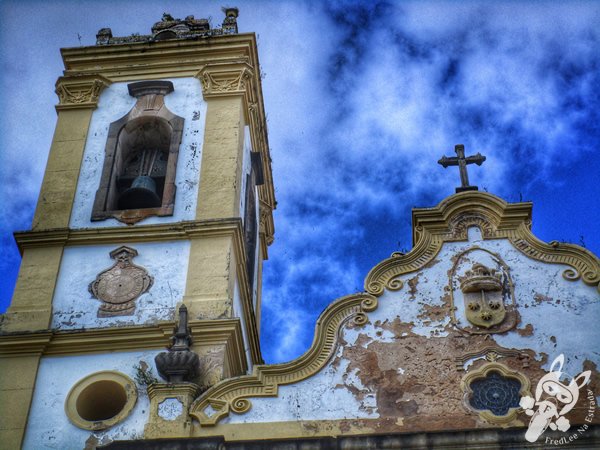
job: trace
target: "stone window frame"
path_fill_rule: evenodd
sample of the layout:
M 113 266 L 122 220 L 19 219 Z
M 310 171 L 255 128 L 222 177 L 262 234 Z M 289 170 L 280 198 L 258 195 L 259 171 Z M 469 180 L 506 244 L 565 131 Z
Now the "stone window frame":
M 80 428 L 94 431 L 106 429 L 126 419 L 132 411 L 137 401 L 137 389 L 134 381 L 126 375 L 117 371 L 102 371 L 93 373 L 81 379 L 74 384 L 67 396 L 65 402 L 65 412 L 72 424 Z M 86 389 L 100 382 L 114 382 L 122 387 L 126 397 L 125 403 L 117 414 L 107 419 L 96 421 L 91 421 L 84 418 L 80 415 L 77 407 L 80 396 Z
M 174 91 L 172 82 L 157 80 L 155 81 L 143 81 L 128 84 L 128 91 L 130 95 L 137 98 L 136 104 L 125 116 L 110 124 L 105 149 L 105 155 L 100 184 L 96 194 L 91 217 L 91 221 L 100 221 L 109 218 L 114 218 L 126 224 L 131 225 L 150 216 L 173 216 L 176 191 L 175 179 L 179 150 L 183 134 L 184 119 L 168 110 L 164 102 L 164 96 Z M 115 185 L 118 174 L 115 167 L 120 149 L 119 138 L 121 132 L 127 124 L 136 121 L 145 120 L 163 120 L 171 129 L 171 133 L 163 193 L 160 207 L 118 210 L 109 206 L 115 203 L 117 194 Z
M 531 396 L 529 379 L 522 372 L 514 371 L 502 364 L 495 362 L 484 363 L 479 369 L 471 371 L 464 376 L 461 381 L 461 389 L 463 392 L 463 405 L 467 411 L 477 413 L 481 418 L 490 423 L 497 424 L 506 424 L 516 419 L 518 413 L 521 407 L 511 407 L 505 415 L 499 416 L 494 414 L 489 410 L 479 410 L 472 407 L 470 402 L 470 398 L 473 393 L 471 386 L 472 382 L 479 379 L 486 378 L 492 372 L 498 372 L 503 377 L 516 379 L 522 384 L 519 393 L 521 397 L 528 395 Z

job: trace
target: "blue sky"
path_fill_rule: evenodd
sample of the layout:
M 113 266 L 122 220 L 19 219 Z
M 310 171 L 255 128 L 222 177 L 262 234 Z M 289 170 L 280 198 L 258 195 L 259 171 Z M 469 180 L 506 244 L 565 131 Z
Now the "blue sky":
M 480 152 L 488 157 L 482 167 L 469 168 L 470 182 L 509 201 L 533 200 L 533 231 L 540 239 L 582 243 L 595 254 L 600 254 L 600 155 L 600 5 L 596 2 L 447 2 L 370 1 L 358 2 L 238 1 L 240 32 L 257 32 L 278 209 L 275 213 L 276 238 L 265 266 L 262 329 L 263 357 L 271 363 L 297 358 L 311 345 L 316 317 L 334 298 L 360 290 L 368 269 L 395 251 L 411 249 L 410 208 L 432 206 L 454 192 L 459 180 L 456 168 L 443 169 L 436 161 L 443 155 L 452 156 L 455 143 L 465 143 L 467 154 Z M 59 47 L 94 45 L 97 29 L 111 27 L 115 36 L 146 34 L 164 11 L 181 18 L 191 14 L 222 22 L 221 3 L 210 1 L 4 1 L 0 5 L 1 108 L 0 137 L 0 200 L 1 204 L 0 310 L 7 308 L 20 262 L 11 232 L 29 229 L 55 125 L 54 84 L 62 69 Z

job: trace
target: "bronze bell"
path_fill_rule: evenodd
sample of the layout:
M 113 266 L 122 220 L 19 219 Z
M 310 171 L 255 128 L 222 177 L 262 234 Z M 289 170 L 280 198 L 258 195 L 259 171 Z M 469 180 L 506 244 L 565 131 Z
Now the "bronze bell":
M 138 176 L 133 181 L 130 187 L 119 197 L 118 206 L 119 210 L 149 208 L 160 207 L 161 205 L 161 200 L 157 194 L 156 189 L 156 184 L 152 177 L 148 176 Z

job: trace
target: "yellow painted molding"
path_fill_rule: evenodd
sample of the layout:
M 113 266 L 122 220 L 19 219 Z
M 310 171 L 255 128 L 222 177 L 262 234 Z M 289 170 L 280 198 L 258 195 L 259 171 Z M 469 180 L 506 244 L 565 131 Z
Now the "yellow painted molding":
M 339 328 L 350 319 L 357 326 L 364 325 L 368 321 L 366 313 L 374 310 L 377 306 L 377 300 L 374 296 L 367 294 L 354 294 L 340 299 L 333 303 L 322 313 L 317 322 L 314 340 L 309 350 L 296 360 L 287 363 L 272 365 L 255 365 L 252 375 L 243 376 L 222 381 L 211 388 L 192 404 L 189 414 L 199 421 L 201 426 L 213 426 L 232 411 L 239 414 L 247 412 L 251 407 L 250 397 L 276 396 L 280 385 L 291 384 L 307 378 L 320 371 L 335 353 Z M 214 414 L 207 414 L 207 408 L 214 410 Z
M 186 240 L 194 237 L 205 236 L 203 237 L 229 235 L 241 226 L 241 219 L 237 218 L 196 221 L 189 221 L 152 225 L 137 225 L 133 227 L 112 227 L 77 229 L 64 228 L 35 231 L 25 231 L 15 232 L 14 236 L 21 253 L 27 248 L 44 247 L 54 245 L 71 246 L 78 245 L 94 245 L 124 242 L 147 242 L 181 240 Z
M 44 247 L 51 245 L 73 246 L 78 245 L 94 245 L 127 242 L 151 242 L 193 239 L 197 237 L 229 236 L 233 238 L 235 257 L 237 263 L 236 268 L 243 308 L 243 317 L 247 326 L 247 337 L 250 347 L 253 363 L 258 364 L 262 362 L 259 339 L 247 272 L 245 268 L 245 260 L 246 256 L 241 219 L 236 218 L 212 220 L 193 221 L 153 225 L 137 225 L 133 227 L 110 227 L 90 229 L 69 229 L 65 228 L 49 230 L 17 232 L 14 235 L 21 253 L 27 248 Z
M 366 291 L 374 295 L 381 295 L 384 289 L 395 290 L 402 288 L 402 283 L 398 277 L 421 268 L 434 259 L 444 242 L 467 241 L 467 229 L 472 225 L 480 228 L 483 239 L 508 239 L 514 247 L 529 257 L 546 263 L 563 264 L 572 267 L 563 272 L 564 279 L 574 281 L 581 278 L 586 284 L 600 288 L 600 260 L 588 250 L 573 244 L 560 244 L 555 241 L 547 244 L 536 238 L 531 231 L 531 216 L 532 204 L 528 202 L 510 204 L 492 194 L 475 191 L 466 191 L 448 197 L 435 207 L 413 209 L 412 216 L 414 248 L 407 254 L 396 253 L 375 266 L 366 277 L 365 286 Z
M 112 45 L 107 45 L 61 49 L 66 77 L 99 75 L 114 82 L 160 79 L 197 76 L 200 72 L 206 75 L 206 82 L 211 86 L 211 90 L 217 97 L 216 86 L 231 87 L 227 77 L 231 75 L 231 71 L 241 73 L 240 81 L 244 86 L 237 84 L 238 90 L 244 92 L 245 114 L 251 129 L 252 149 L 261 153 L 265 184 L 259 187 L 259 200 L 269 206 L 269 213 L 276 207 L 269 148 L 256 39 L 254 33 L 217 36 L 209 39 L 187 40 L 172 40 Z M 271 215 L 266 230 L 269 245 L 272 241 L 274 233 L 273 219 Z
M 241 95 L 248 97 L 247 102 L 251 104 L 254 99 L 253 92 L 255 88 L 253 85 L 254 80 L 252 68 L 247 62 L 240 62 L 236 64 L 228 63 L 211 63 L 204 66 L 195 76 L 201 81 L 204 99 Z
M 48 331 L 32 333 L 20 333 L 0 335 L 0 357 L 11 357 L 17 355 L 21 356 L 26 354 L 51 356 L 99 353 L 136 350 L 161 349 L 168 346 L 175 326 L 175 322 L 164 322 L 159 325 L 78 330 L 60 331 Z M 189 324 L 193 338 L 196 342 L 208 345 L 213 344 L 227 344 L 228 351 L 235 355 L 230 357 L 234 367 L 243 372 L 247 367 L 245 360 L 244 344 L 240 319 L 229 319 L 194 321 Z
M 53 332 L 46 331 L 41 332 L 21 334 L 0 335 L 0 357 L 22 356 L 29 355 L 42 355 L 52 338 Z
M 103 89 L 111 84 L 112 81 L 101 75 L 77 75 L 79 76 L 61 77 L 56 81 L 56 93 L 59 98 L 59 103 L 56 107 L 57 111 L 68 109 L 96 108 L 98 103 L 99 97 Z
M 463 392 L 463 405 L 467 411 L 477 413 L 483 419 L 490 423 L 504 425 L 508 424 L 516 418 L 521 407 L 516 407 L 510 408 L 506 414 L 501 416 L 494 415 L 490 410 L 478 410 L 473 408 L 470 404 L 469 399 L 473 393 L 470 385 L 475 380 L 487 377 L 490 372 L 497 372 L 507 378 L 517 379 L 521 383 L 521 388 L 519 391 L 520 397 L 527 396 L 531 396 L 529 379 L 523 374 L 519 372 L 511 370 L 505 365 L 495 362 L 488 362 L 476 370 L 468 372 L 461 380 L 461 389 Z
M 137 393 L 136 384 L 126 375 L 117 371 L 100 371 L 87 376 L 77 382 L 71 389 L 67 396 L 64 407 L 66 415 L 73 424 L 80 428 L 94 431 L 107 429 L 126 419 L 133 409 L 137 401 Z M 117 393 L 120 387 L 120 396 L 113 390 L 111 391 L 113 399 L 115 397 L 123 402 L 117 413 L 107 419 L 93 420 L 83 417 L 81 409 L 87 409 L 87 413 L 92 413 L 95 406 L 93 402 L 94 398 L 102 398 L 106 391 L 107 384 L 110 386 L 117 386 Z

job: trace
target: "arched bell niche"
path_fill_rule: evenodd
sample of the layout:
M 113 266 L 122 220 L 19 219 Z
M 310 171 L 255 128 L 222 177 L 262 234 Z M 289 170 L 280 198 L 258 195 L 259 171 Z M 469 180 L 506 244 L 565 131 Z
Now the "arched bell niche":
M 182 135 L 184 119 L 170 112 L 164 104 L 164 96 L 173 91 L 173 84 L 168 81 L 146 81 L 128 84 L 129 94 L 137 98 L 137 102 L 128 114 L 110 125 L 105 152 L 105 159 L 99 188 L 97 192 L 92 213 L 92 220 L 97 221 L 112 217 L 125 223 L 132 224 L 149 216 L 167 216 L 173 214 L 176 190 L 175 181 L 177 161 Z

